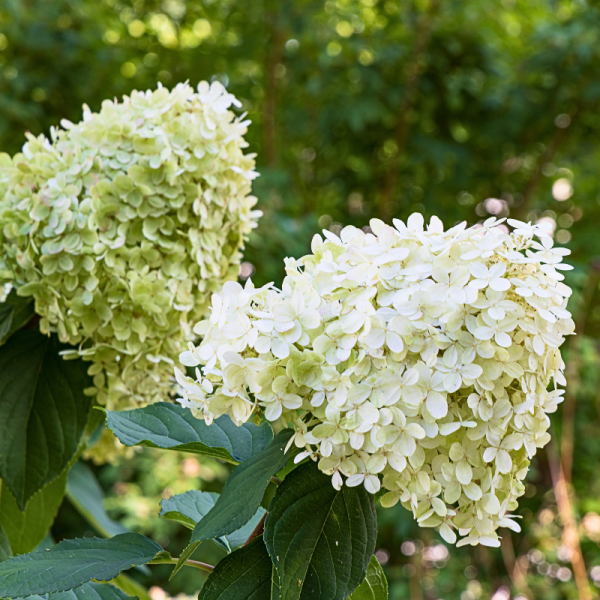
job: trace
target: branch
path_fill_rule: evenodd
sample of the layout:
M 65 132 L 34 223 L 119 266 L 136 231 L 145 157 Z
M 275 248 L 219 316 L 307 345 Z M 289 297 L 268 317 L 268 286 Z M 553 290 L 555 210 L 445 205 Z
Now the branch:
M 267 166 L 274 167 L 277 161 L 276 115 L 278 84 L 276 74 L 277 65 L 281 63 L 283 52 L 285 37 L 284 33 L 278 26 L 279 19 L 277 12 L 267 12 L 266 21 L 270 27 L 270 35 L 269 52 L 267 57 L 266 68 L 265 100 L 263 113 L 264 129 L 264 153 Z
M 529 202 L 537 190 L 539 186 L 542 176 L 542 169 L 545 164 L 552 161 L 561 147 L 563 146 L 566 141 L 575 121 L 581 113 L 581 104 L 577 104 L 571 114 L 571 121 L 568 127 L 564 128 L 557 128 L 553 136 L 540 157 L 537 162 L 536 167 L 529 180 L 525 186 L 523 194 L 523 202 L 512 210 L 512 217 L 518 219 L 524 218 L 527 214 Z
M 526 581 L 525 575 L 519 563 L 515 558 L 515 554 L 511 535 L 509 530 L 507 531 L 501 540 L 501 550 L 506 569 L 514 586 L 518 593 L 530 600 L 535 598 Z
M 421 582 L 423 578 L 422 557 L 421 552 L 415 552 L 409 561 L 413 566 L 415 570 L 413 574 L 410 575 L 409 580 L 410 600 L 424 600 Z
M 255 539 L 259 536 L 263 534 L 264 530 L 264 526 L 267 514 L 266 511 L 262 518 L 257 525 L 244 544 L 244 547 L 248 545 Z
M 214 566 L 209 564 L 194 560 L 189 559 L 185 561 L 184 566 L 193 567 L 210 573 L 214 570 Z M 151 561 L 147 564 L 155 565 L 164 564 L 172 564 L 177 565 L 179 561 L 179 558 L 167 557 L 162 557 L 162 556 Z
M 39 315 L 35 314 L 31 318 L 23 327 L 24 330 L 27 330 L 38 329 L 38 328 L 41 318 Z
M 398 109 L 398 120 L 395 131 L 395 140 L 398 151 L 395 157 L 390 162 L 385 175 L 380 212 L 380 218 L 387 223 L 393 216 L 394 208 L 394 196 L 397 186 L 398 174 L 401 164 L 410 127 L 409 117 L 416 100 L 419 82 L 426 66 L 424 57 L 430 38 L 432 25 L 437 7 L 437 2 L 433 1 L 420 21 L 417 31 L 411 59 L 407 71 L 405 91 L 400 105 Z
M 573 451 L 574 445 L 574 422 L 576 398 L 580 381 L 579 373 L 581 366 L 581 344 L 587 316 L 594 292 L 600 278 L 600 258 L 594 258 L 590 262 L 585 282 L 582 291 L 582 295 L 575 320 L 576 324 L 575 335 L 571 339 L 569 345 L 569 358 L 566 368 L 567 387 L 565 393 L 562 416 L 561 443 L 561 460 L 564 477 L 567 484 L 571 482 L 572 478 Z
M 580 600 L 592 600 L 593 596 L 587 576 L 585 563 L 583 557 L 576 523 L 571 502 L 560 459 L 557 455 L 556 442 L 552 438 L 547 447 L 547 455 L 551 473 L 556 501 L 563 528 L 562 533 L 562 542 L 571 552 L 571 562 Z

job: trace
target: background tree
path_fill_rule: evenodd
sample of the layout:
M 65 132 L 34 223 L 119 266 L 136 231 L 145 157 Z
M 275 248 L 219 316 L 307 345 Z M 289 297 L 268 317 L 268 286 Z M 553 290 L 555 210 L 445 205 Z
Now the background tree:
M 600 580 L 600 479 L 596 477 L 600 448 L 598 379 L 600 310 L 598 286 L 600 242 L 596 227 L 600 213 L 600 180 L 597 175 L 600 83 L 598 34 L 600 11 L 596 1 L 504 0 L 491 8 L 489 2 L 361 0 L 223 1 L 0 0 L 0 150 L 13 153 L 22 146 L 24 129 L 38 135 L 63 118 L 79 121 L 82 102 L 97 110 L 103 98 L 179 81 L 218 78 L 241 100 L 253 123 L 248 136 L 262 176 L 254 185 L 264 217 L 247 250 L 241 277 L 252 276 L 258 285 L 279 277 L 282 256 L 304 254 L 310 234 L 323 227 L 338 231 L 341 223 L 367 227 L 369 217 L 404 218 L 415 211 L 438 215 L 449 223 L 464 219 L 474 222 L 490 214 L 551 222 L 556 243 L 571 247 L 576 268 L 568 282 L 578 290 L 571 303 L 580 336 L 571 340 L 568 358 L 571 383 L 565 404 L 554 417 L 557 444 L 537 458 L 522 508 L 523 534 L 507 536 L 501 551 L 460 549 L 449 554 L 440 541 L 417 529 L 401 507 L 380 513 L 380 556 L 391 584 L 390 598 L 487 598 L 508 598 L 508 590 L 529 598 L 590 598 Z M 131 526 L 142 529 L 140 510 L 184 478 L 196 476 L 203 489 L 217 489 L 227 470 L 222 464 L 182 462 L 144 452 L 122 465 L 103 467 L 98 474 L 109 495 L 108 504 Z M 52 530 L 56 539 L 77 535 L 90 528 L 66 504 Z M 172 593 L 198 590 L 198 580 L 183 574 L 165 587 Z M 175 535 L 167 522 L 159 524 L 155 533 Z

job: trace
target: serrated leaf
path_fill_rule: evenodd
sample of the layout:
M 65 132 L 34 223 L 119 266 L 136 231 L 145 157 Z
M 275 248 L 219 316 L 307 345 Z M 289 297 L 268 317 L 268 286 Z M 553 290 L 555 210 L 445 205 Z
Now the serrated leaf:
M 88 538 L 62 541 L 48 550 L 17 556 L 0 563 L 0 598 L 14 598 L 66 591 L 80 586 L 92 580 L 107 581 L 116 577 L 121 571 L 150 562 L 162 549 L 157 543 L 139 534 L 133 533 L 126 533 L 108 539 Z
M 270 598 L 272 564 L 261 535 L 250 544 L 235 551 L 220 561 L 206 581 L 198 596 L 198 600 L 265 600 Z
M 330 477 L 320 471 L 315 463 L 310 462 L 291 472 L 277 490 L 268 510 L 264 535 L 266 546 L 279 574 L 280 600 L 345 600 L 364 579 L 370 559 L 374 551 L 377 529 L 375 510 L 373 498 L 362 486 L 351 488 L 345 486 L 339 491 L 333 488 Z
M 14 497 L 8 488 L 0 481 L 0 524 L 9 540 L 13 554 L 23 554 L 34 550 L 43 540 L 53 523 L 65 493 L 67 475 L 65 471 L 56 479 L 34 494 L 27 505 L 25 511 L 20 510 Z
M 359 585 L 351 595 L 348 600 L 388 600 L 388 583 L 382 568 L 377 558 L 373 556 L 369 563 L 365 580 Z
M 293 430 L 282 430 L 262 452 L 244 462 L 236 468 L 225 483 L 222 493 L 212 509 L 206 515 L 195 527 L 189 544 L 182 554 L 173 572 L 172 577 L 183 567 L 184 562 L 196 549 L 202 541 L 216 538 L 230 534 L 239 529 L 247 523 L 257 511 L 269 481 L 287 462 L 288 454 L 284 452 L 287 443 L 293 434 Z
M 29 596 L 22 600 L 133 600 L 133 598 L 114 586 L 109 584 L 90 582 L 72 590 L 67 591 L 41 595 L 35 595 Z
M 84 462 L 77 462 L 69 472 L 66 487 L 67 496 L 77 510 L 99 534 L 105 537 L 109 537 L 127 532 L 127 529 L 109 517 L 103 505 L 104 493 L 90 468 Z
M 195 527 L 191 539 L 192 543 L 215 538 L 232 533 L 247 523 L 257 511 L 269 481 L 287 463 L 286 445 L 294 432 L 290 430 L 282 430 L 266 448 L 260 453 L 247 460 L 235 469 L 227 480 L 220 496 L 211 510 Z
M 199 545 L 199 542 L 194 544 L 189 544 L 181 553 L 179 559 L 170 575 L 169 580 L 173 579 L 177 574 L 185 565 L 188 559 L 190 559 L 193 554 Z
M 83 390 L 93 383 L 87 373 L 87 366 L 81 360 L 65 361 L 58 355 L 63 346 L 53 337 L 47 337 L 34 330 L 16 332 L 0 349 L 0 476 L 15 498 L 20 509 L 24 510 L 27 503 L 34 493 L 57 478 L 75 455 L 86 426 L 91 405 L 91 398 L 84 395 Z
M 239 463 L 260 452 L 273 439 L 273 431 L 267 423 L 260 426 L 251 423 L 246 423 L 238 428 L 226 414 L 217 419 L 209 426 L 192 415 L 191 411 L 176 404 L 158 403 L 143 408 L 127 411 L 107 411 L 107 426 L 125 446 L 137 445 L 182 451 L 211 456 L 228 462 Z
M 161 509 L 160 516 L 180 523 L 193 530 L 196 525 L 214 506 L 219 497 L 217 493 L 194 490 L 189 491 L 172 497 L 161 502 Z M 230 552 L 243 545 L 262 518 L 266 512 L 264 508 L 259 507 L 254 516 L 241 528 L 227 535 L 212 540 Z
M 35 314 L 33 301 L 29 298 L 25 299 L 18 296 L 13 289 L 4 303 L 0 303 L 0 346 L 16 331 L 25 325 Z

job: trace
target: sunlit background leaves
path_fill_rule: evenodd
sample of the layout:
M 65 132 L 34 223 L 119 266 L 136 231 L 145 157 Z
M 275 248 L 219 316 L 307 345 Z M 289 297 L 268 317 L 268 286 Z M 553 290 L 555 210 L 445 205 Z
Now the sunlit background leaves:
M 83 102 L 96 111 L 103 100 L 138 89 L 218 78 L 241 100 L 253 123 L 248 136 L 262 175 L 254 187 L 265 217 L 248 245 L 240 276 L 262 283 L 282 280 L 282 257 L 306 253 L 312 234 L 323 227 L 337 232 L 344 223 L 367 227 L 370 218 L 407 217 L 413 210 L 440 216 L 448 225 L 466 218 L 471 224 L 490 215 L 549 221 L 556 243 L 572 248 L 575 270 L 568 281 L 577 291 L 571 305 L 581 334 L 568 350 L 571 383 L 565 408 L 554 415 L 555 446 L 536 457 L 521 508 L 523 534 L 506 535 L 501 550 L 448 548 L 432 533 L 418 529 L 403 508 L 381 510 L 378 558 L 386 568 L 392 599 L 439 600 L 521 597 L 547 599 L 593 597 L 600 586 L 600 419 L 599 370 L 600 296 L 598 289 L 600 242 L 600 110 L 600 4 L 594 1 L 508 0 L 493 3 L 482 0 L 255 0 L 164 0 L 0 0 L 0 151 L 16 152 L 24 141 L 23 131 L 46 132 L 63 118 L 79 121 Z M 186 531 L 157 518 L 159 499 L 192 487 L 218 491 L 229 470 L 219 462 L 147 450 L 117 465 L 97 468 L 111 514 L 130 528 L 153 536 L 175 554 L 186 542 Z M 170 583 L 166 566 L 154 583 L 153 600 L 196 591 L 202 585 L 195 574 L 181 574 Z M 575 522 L 565 529 L 565 501 L 558 510 L 551 472 L 557 468 L 560 451 Z M 52 532 L 56 540 L 86 533 L 89 528 L 66 503 Z M 585 566 L 576 583 L 573 573 L 573 532 L 578 534 Z M 133 574 L 150 586 L 148 576 Z

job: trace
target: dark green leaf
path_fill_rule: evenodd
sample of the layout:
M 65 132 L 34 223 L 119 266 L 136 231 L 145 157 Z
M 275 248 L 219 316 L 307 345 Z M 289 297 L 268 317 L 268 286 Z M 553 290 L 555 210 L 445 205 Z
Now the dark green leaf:
M 272 564 L 261 535 L 250 544 L 237 550 L 229 555 L 220 562 L 209 576 L 198 596 L 198 600 L 266 600 L 270 599 Z
M 279 582 L 279 578 L 276 567 L 272 565 L 271 593 L 271 600 L 280 600 L 280 591 L 281 593 Z
M 282 430 L 266 448 L 260 453 L 247 460 L 236 468 L 226 482 L 220 496 L 216 502 L 214 508 L 196 525 L 191 538 L 192 543 L 215 538 L 232 533 L 248 522 L 255 514 L 259 506 L 269 481 L 287 462 L 287 456 L 284 450 L 289 440 L 293 434 L 293 430 Z
M 28 503 L 24 512 L 20 510 L 14 497 L 8 488 L 0 482 L 0 524 L 3 528 L 9 540 L 13 554 L 22 554 L 33 551 L 42 541 L 53 523 L 64 496 L 67 476 L 65 470 L 58 478 L 35 493 Z
M 76 453 L 87 423 L 91 400 L 83 391 L 93 383 L 87 373 L 87 366 L 81 360 L 65 361 L 58 354 L 63 347 L 52 337 L 47 337 L 34 330 L 16 332 L 0 349 L 0 474 L 5 484 L 16 498 L 19 507 L 22 511 L 33 494 L 60 475 Z
M 272 428 L 267 424 L 258 426 L 249 422 L 238 428 L 226 414 L 215 421 L 208 427 L 203 420 L 195 418 L 189 410 L 176 404 L 158 403 L 143 408 L 127 411 L 115 412 L 107 411 L 107 425 L 124 445 L 129 446 L 137 445 L 182 451 L 212 456 L 233 463 L 241 462 L 260 452 L 273 438 Z
M 161 509 L 160 516 L 176 521 L 192 529 L 213 507 L 219 497 L 217 493 L 194 490 L 189 491 L 175 496 L 161 502 Z M 229 534 L 212 540 L 230 552 L 243 545 L 266 512 L 264 508 L 259 507 L 254 516 L 241 528 Z
M 72 590 L 49 594 L 28 596 L 25 600 L 132 600 L 132 597 L 126 594 L 118 588 L 109 584 L 90 582 Z
M 228 550 L 232 551 L 244 545 L 254 530 L 265 515 L 267 510 L 259 506 L 259 507 L 253 517 L 241 528 L 216 540 L 223 539 L 229 547 Z
M 33 301 L 29 298 L 22 298 L 18 296 L 14 290 L 13 290 L 4 302 L 0 304 L 0 345 L 4 343 L 13 333 L 25 325 L 35 314 Z
M 127 529 L 109 517 L 103 505 L 104 493 L 90 468 L 84 462 L 77 462 L 70 471 L 67 480 L 67 496 L 78 511 L 98 533 L 105 537 L 109 537 L 127 532 Z
M 310 462 L 291 472 L 277 490 L 271 503 L 265 524 L 265 542 L 278 571 L 281 590 L 281 600 L 342 600 L 348 597 L 364 579 L 370 559 L 374 551 L 377 528 L 373 497 L 361 486 L 351 488 L 344 486 L 339 492 L 333 488 L 330 477 L 319 471 L 316 463 Z
M 215 505 L 195 527 L 191 537 L 190 543 L 181 556 L 179 561 L 174 570 L 172 577 L 183 567 L 184 562 L 196 549 L 202 541 L 221 537 L 232 533 L 245 526 L 257 511 L 269 481 L 287 462 L 288 456 L 284 451 L 287 443 L 293 434 L 293 430 L 283 430 L 274 439 L 261 453 L 247 460 L 235 469 L 225 484 L 221 495 Z
M 354 591 L 349 598 L 349 600 L 388 600 L 388 583 L 382 568 L 377 558 L 373 556 L 369 563 L 365 580 Z
M 66 540 L 47 550 L 14 557 L 0 564 L 0 598 L 13 598 L 65 591 L 78 587 L 91 580 L 106 581 L 116 577 L 121 571 L 150 562 L 162 549 L 158 544 L 142 535 L 133 533 L 125 533 L 109 539 L 89 538 Z

